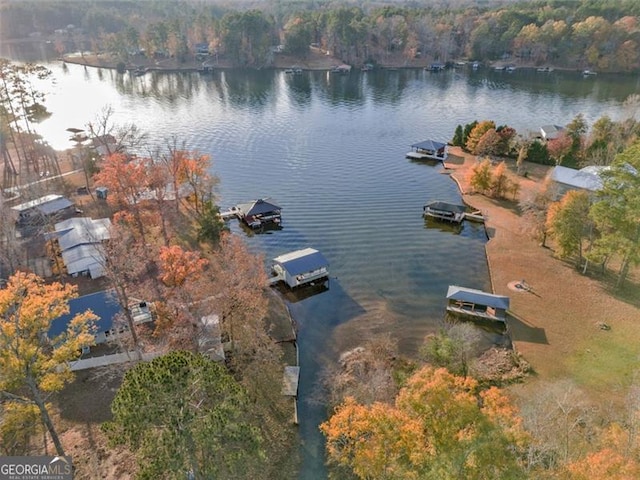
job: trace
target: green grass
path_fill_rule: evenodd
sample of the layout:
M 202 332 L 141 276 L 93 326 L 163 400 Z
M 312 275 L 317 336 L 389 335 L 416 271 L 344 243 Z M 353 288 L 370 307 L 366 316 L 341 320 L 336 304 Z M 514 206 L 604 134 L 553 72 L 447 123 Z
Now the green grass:
M 637 331 L 630 331 L 622 327 L 618 329 L 614 327 L 609 331 L 594 329 L 594 333 L 589 340 L 584 342 L 566 362 L 571 376 L 581 386 L 605 394 L 619 395 L 620 388 L 626 388 L 631 382 L 635 373 L 640 368 L 640 336 Z

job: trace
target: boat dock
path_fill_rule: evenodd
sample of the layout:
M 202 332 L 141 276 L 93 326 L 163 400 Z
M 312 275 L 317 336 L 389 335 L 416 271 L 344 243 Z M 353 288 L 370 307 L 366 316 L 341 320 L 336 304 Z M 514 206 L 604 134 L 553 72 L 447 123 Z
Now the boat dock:
M 248 227 L 256 229 L 269 225 L 273 225 L 277 226 L 281 225 L 281 207 L 277 205 L 268 199 L 258 199 L 250 202 L 239 204 L 224 211 L 219 214 L 221 219 L 225 221 L 236 218 L 245 223 Z
M 434 201 L 425 205 L 423 209 L 423 215 L 437 220 L 459 224 L 465 219 L 465 214 L 466 206 L 447 203 L 439 201 Z
M 406 157 L 413 160 L 432 160 L 444 162 L 447 158 L 448 154 L 447 145 L 448 144 L 431 140 L 427 140 L 411 145 L 412 150 L 407 153 Z
M 509 297 L 493 294 L 479 290 L 454 285 L 450 285 L 447 294 L 447 311 L 458 316 L 475 318 L 476 319 L 488 320 L 505 323 L 506 321 L 506 313 L 510 305 L 510 301 Z
M 446 202 L 434 201 L 423 206 L 423 215 L 438 220 L 458 224 L 465 220 L 473 221 L 483 223 L 484 219 L 482 212 L 478 211 L 470 212 L 466 212 L 466 206 L 464 205 L 451 204 Z

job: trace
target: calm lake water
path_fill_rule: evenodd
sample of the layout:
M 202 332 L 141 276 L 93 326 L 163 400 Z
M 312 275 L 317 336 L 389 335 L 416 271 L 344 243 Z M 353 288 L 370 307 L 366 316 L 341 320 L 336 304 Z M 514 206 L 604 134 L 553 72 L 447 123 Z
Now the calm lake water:
M 461 202 L 457 187 L 439 165 L 408 161 L 404 156 L 412 143 L 427 139 L 449 141 L 457 125 L 485 119 L 512 126 L 520 132 L 537 130 L 542 124 L 565 124 L 581 112 L 590 123 L 606 113 L 616 120 L 625 97 L 640 90 L 637 78 L 599 75 L 585 79 L 576 72 L 505 72 L 460 70 L 433 73 L 420 70 L 356 73 L 344 76 L 321 72 L 307 72 L 299 77 L 271 71 L 256 72 L 228 71 L 205 75 L 194 73 L 177 74 L 117 75 L 114 71 L 50 64 L 56 79 L 46 102 L 53 115 L 37 128 L 54 148 L 69 148 L 67 127 L 83 127 L 107 105 L 113 107 L 115 123 L 133 122 L 149 134 L 150 143 L 162 146 L 173 134 L 191 149 L 210 154 L 219 179 L 219 204 L 224 208 L 259 197 L 270 197 L 283 207 L 283 230 L 252 236 L 231 222 L 233 232 L 244 237 L 253 251 L 263 254 L 265 259 L 308 246 L 317 248 L 329 259 L 331 276 L 328 291 L 289 304 L 299 328 L 301 374 L 299 410 L 304 466 L 300 479 L 325 478 L 323 444 L 317 426 L 327 416 L 324 408 L 311 400 L 321 366 L 375 335 L 390 334 L 404 354 L 415 354 L 426 335 L 437 330 L 442 321 L 448 284 L 490 290 L 484 247 L 486 238 L 483 226 L 466 222 L 460 231 L 425 224 L 421 214 L 423 205 L 430 200 Z

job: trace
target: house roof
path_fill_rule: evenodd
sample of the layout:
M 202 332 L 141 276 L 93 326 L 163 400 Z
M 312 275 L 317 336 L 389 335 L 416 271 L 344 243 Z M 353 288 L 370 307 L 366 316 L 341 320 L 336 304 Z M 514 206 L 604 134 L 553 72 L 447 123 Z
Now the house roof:
M 100 333 L 111 329 L 114 317 L 121 311 L 121 307 L 115 300 L 111 292 L 107 291 L 102 291 L 83 296 L 69 301 L 70 313 L 57 318 L 51 324 L 48 334 L 52 338 L 64 332 L 68 324 L 75 315 L 90 310 L 99 317 L 95 322 L 96 328 L 95 333 Z
M 433 201 L 428 203 L 423 207 L 428 208 L 435 210 L 450 212 L 457 213 L 462 213 L 466 211 L 466 207 L 463 205 L 451 204 L 446 202 L 438 201 Z
M 570 168 L 561 166 L 555 166 L 551 172 L 551 178 L 553 181 L 573 187 L 591 191 L 595 191 L 601 188 L 603 184 L 600 173 L 608 168 L 607 167 L 593 166 L 586 167 L 580 170 Z
M 50 236 L 57 236 L 61 251 L 65 251 L 80 245 L 95 243 L 99 243 L 110 238 L 109 230 L 111 226 L 111 222 L 109 218 L 93 219 L 89 217 L 81 217 L 79 218 L 72 218 L 55 224 L 55 234 Z
M 274 263 L 279 264 L 291 275 L 296 275 L 316 270 L 328 266 L 328 262 L 324 256 L 317 250 L 312 248 L 304 248 L 306 249 L 299 250 L 282 255 L 273 259 Z
M 426 140 L 421 142 L 411 145 L 412 148 L 417 148 L 425 150 L 437 151 L 443 148 L 448 144 L 431 140 Z
M 101 245 L 97 243 L 79 245 L 61 252 L 63 261 L 69 275 L 89 271 L 92 278 L 97 278 L 104 275 L 103 262 L 104 264 L 104 256 Z
M 268 201 L 270 199 L 260 199 L 247 203 L 237 205 L 238 210 L 245 216 L 252 216 L 259 215 L 281 210 L 281 207 L 272 202 Z
M 466 302 L 470 302 L 479 305 L 481 305 L 508 310 L 510 303 L 509 297 L 492 294 L 479 290 L 452 285 L 450 285 L 448 289 L 447 296 L 446 298 L 450 300 L 458 300 Z
M 560 132 L 564 130 L 564 127 L 556 125 L 545 125 L 540 127 L 540 131 L 543 138 L 547 140 L 557 138 Z
M 73 205 L 73 202 L 61 195 L 55 194 L 50 194 L 12 207 L 12 210 L 19 212 L 27 211 L 32 209 L 36 209 L 44 215 L 48 215 L 63 210 L 68 207 Z

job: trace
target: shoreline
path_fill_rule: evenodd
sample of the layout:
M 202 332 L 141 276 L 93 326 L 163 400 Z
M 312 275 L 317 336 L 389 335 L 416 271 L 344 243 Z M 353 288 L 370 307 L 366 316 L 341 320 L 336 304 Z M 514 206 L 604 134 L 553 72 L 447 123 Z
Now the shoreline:
M 210 64 L 206 61 L 199 61 L 192 59 L 182 62 L 178 62 L 174 59 L 153 60 L 142 56 L 134 57 L 125 63 L 127 71 L 131 72 L 138 68 L 144 68 L 146 72 L 180 73 L 185 72 L 208 72 L 218 70 L 262 70 L 285 70 L 294 67 L 300 68 L 304 71 L 330 71 L 336 66 L 344 63 L 342 60 L 313 51 L 307 58 L 296 58 L 281 54 L 276 56 L 273 65 L 262 67 L 247 67 L 237 66 L 223 59 Z M 91 53 L 84 56 L 84 57 L 76 53 L 64 55 L 58 58 L 61 62 L 95 68 L 117 69 L 118 61 Z M 379 64 L 376 70 L 410 70 L 421 69 L 428 70 L 429 66 L 418 60 L 408 61 L 400 58 L 400 61 L 391 62 L 385 65 Z M 559 66 L 551 69 L 563 72 L 573 72 L 580 73 L 584 70 Z M 533 65 L 518 65 L 516 69 L 533 72 L 541 67 Z M 483 70 L 494 70 L 496 62 L 483 65 Z M 603 72 L 603 74 L 620 75 L 630 74 L 627 72 Z M 353 66 L 354 70 L 359 71 L 357 67 Z M 460 68 L 453 67 L 454 71 Z
M 526 233 L 523 222 L 512 200 L 497 200 L 469 192 L 467 176 L 476 161 L 475 156 L 462 152 L 460 148 L 452 147 L 450 152 L 464 160 L 461 164 L 447 164 L 452 178 L 457 183 L 465 204 L 483 213 L 488 240 L 485 246 L 490 279 L 494 293 L 510 297 L 511 336 L 514 348 L 533 368 L 535 374 L 522 384 L 513 387 L 512 391 L 519 395 L 532 395 L 540 381 L 545 382 L 570 378 L 594 401 L 602 401 L 609 406 L 624 401 L 626 389 L 635 369 L 632 362 L 622 362 L 616 358 L 620 355 L 637 357 L 640 338 L 636 320 L 640 312 L 637 307 L 612 294 L 604 280 L 583 275 L 571 264 L 555 257 L 553 249 L 543 247 Z M 515 160 L 506 160 L 511 176 L 521 184 L 521 195 L 537 187 L 549 167 L 527 164 L 526 169 L 536 171 L 531 178 L 517 176 L 513 170 Z M 533 291 L 514 292 L 508 284 L 525 278 Z M 611 331 L 603 331 L 599 326 L 603 322 L 610 326 Z

